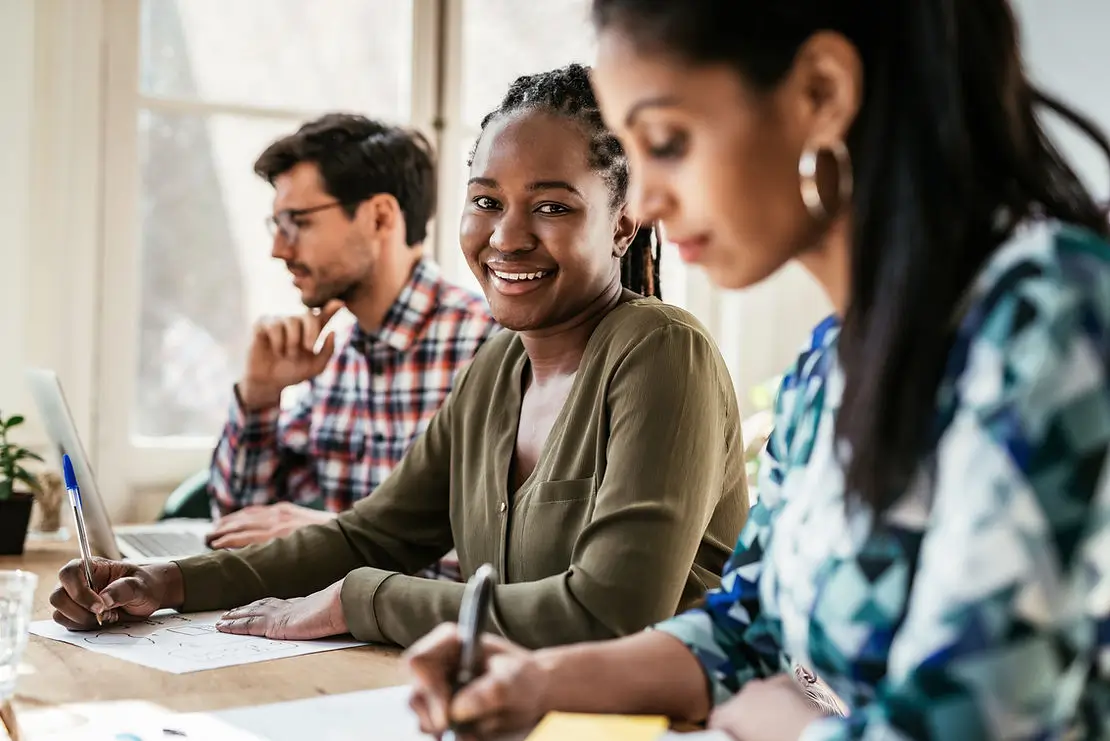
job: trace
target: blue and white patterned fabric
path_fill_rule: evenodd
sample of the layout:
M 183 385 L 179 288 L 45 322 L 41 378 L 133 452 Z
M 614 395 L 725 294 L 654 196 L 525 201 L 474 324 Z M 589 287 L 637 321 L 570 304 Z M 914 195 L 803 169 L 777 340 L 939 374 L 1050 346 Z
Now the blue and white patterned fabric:
M 700 660 L 711 682 L 715 704 L 726 701 L 750 679 L 771 676 L 799 663 L 815 671 L 847 705 L 848 717 L 830 717 L 809 724 L 803 741 L 894 739 L 961 740 L 1110 738 L 1110 482 L 1106 479 L 1110 426 L 1110 246 L 1087 232 L 1051 223 L 1030 224 L 992 258 L 973 286 L 937 397 L 937 446 L 923 459 L 914 483 L 877 524 L 868 512 L 846 500 L 842 471 L 833 458 L 833 429 L 843 385 L 837 354 L 838 325 L 831 318 L 816 328 L 810 345 L 784 379 L 776 403 L 776 425 L 761 463 L 758 504 L 754 507 L 719 589 L 709 594 L 705 606 L 656 626 L 682 640 Z

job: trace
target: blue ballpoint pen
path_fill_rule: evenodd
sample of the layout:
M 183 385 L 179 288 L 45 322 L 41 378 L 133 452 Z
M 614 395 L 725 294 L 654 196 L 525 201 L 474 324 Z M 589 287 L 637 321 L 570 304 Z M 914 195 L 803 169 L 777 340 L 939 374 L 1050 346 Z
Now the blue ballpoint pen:
M 73 510 L 81 557 L 89 589 L 96 593 L 90 564 L 92 559 L 83 512 L 80 492 L 72 462 L 68 454 L 63 454 L 62 459 L 63 477 Z M 98 613 L 96 616 L 98 624 L 102 624 L 102 617 Z

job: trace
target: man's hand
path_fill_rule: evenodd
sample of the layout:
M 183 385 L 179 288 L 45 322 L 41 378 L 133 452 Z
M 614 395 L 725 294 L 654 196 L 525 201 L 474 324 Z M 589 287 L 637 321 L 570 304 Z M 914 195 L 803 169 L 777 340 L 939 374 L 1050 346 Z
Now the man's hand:
M 254 411 L 276 406 L 280 403 L 281 393 L 285 388 L 313 378 L 323 371 L 334 350 L 334 334 L 328 333 L 318 353 L 315 349 L 319 334 L 344 303 L 334 299 L 317 312 L 311 312 L 300 316 L 261 320 L 256 324 L 243 378 L 238 385 L 239 400 L 247 410 Z
M 344 616 L 340 598 L 343 580 L 307 597 L 287 600 L 268 598 L 226 612 L 216 624 L 216 630 L 227 633 L 260 636 L 278 640 L 308 640 L 346 634 L 348 627 Z
M 219 519 L 206 538 L 208 545 L 213 548 L 236 548 L 263 542 L 288 535 L 298 529 L 307 525 L 327 523 L 336 517 L 334 513 L 312 509 L 286 502 L 270 505 L 250 506 Z

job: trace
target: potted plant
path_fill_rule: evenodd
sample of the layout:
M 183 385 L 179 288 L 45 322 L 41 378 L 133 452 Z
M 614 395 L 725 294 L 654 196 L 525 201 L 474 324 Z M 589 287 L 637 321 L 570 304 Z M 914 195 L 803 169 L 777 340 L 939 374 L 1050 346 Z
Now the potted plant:
M 41 457 L 32 451 L 9 440 L 10 431 L 24 422 L 24 416 L 14 415 L 5 419 L 0 413 L 0 555 L 22 555 L 35 495 L 39 488 L 38 479 L 24 466 L 27 461 L 43 461 Z

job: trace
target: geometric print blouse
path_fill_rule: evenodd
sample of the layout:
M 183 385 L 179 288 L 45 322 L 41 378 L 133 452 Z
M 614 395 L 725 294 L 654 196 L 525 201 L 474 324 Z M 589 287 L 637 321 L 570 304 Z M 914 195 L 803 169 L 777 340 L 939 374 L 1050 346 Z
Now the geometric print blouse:
M 1047 221 L 1028 224 L 993 256 L 972 287 L 937 395 L 935 446 L 922 459 L 912 484 L 879 521 L 845 495 L 842 471 L 834 457 L 834 426 L 844 381 L 837 360 L 837 322 L 824 320 L 783 381 L 775 404 L 775 425 L 761 462 L 758 495 L 719 588 L 709 593 L 703 606 L 655 626 L 683 641 L 705 668 L 715 704 L 726 701 L 753 678 L 764 678 L 801 665 L 816 673 L 844 702 L 848 715 L 815 720 L 802 735 L 803 741 L 902 739 L 945 741 L 1012 739 L 1100 739 L 1110 737 L 1110 486 L 1107 457 L 1110 440 L 1110 246 L 1089 232 Z

